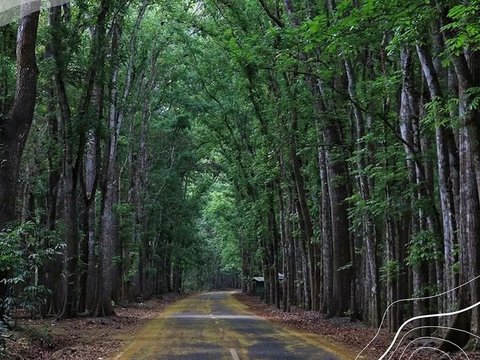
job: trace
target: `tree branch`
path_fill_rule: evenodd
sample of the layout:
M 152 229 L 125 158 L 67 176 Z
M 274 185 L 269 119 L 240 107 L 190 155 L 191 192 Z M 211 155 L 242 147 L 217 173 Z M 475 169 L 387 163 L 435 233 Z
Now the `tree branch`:
M 271 11 L 265 1 L 266 0 L 259 0 L 260 3 L 263 9 L 269 18 L 278 26 L 282 28 L 284 27 L 284 25 L 282 21 Z

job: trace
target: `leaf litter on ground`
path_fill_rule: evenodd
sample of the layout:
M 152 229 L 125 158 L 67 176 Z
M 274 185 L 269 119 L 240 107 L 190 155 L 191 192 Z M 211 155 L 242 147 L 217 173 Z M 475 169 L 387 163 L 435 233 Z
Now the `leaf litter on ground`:
M 115 306 L 115 316 L 105 318 L 93 317 L 66 319 L 57 321 L 53 318 L 47 318 L 31 320 L 26 318 L 18 320 L 18 330 L 14 331 L 7 342 L 6 355 L 1 359 L 10 360 L 102 360 L 108 359 L 122 348 L 130 340 L 130 336 L 160 314 L 167 305 L 184 296 L 177 294 L 168 294 L 148 301 L 125 306 Z
M 388 347 L 395 336 L 383 328 L 376 337 L 378 329 L 366 325 L 360 321 L 352 322 L 349 317 L 339 317 L 327 318 L 321 313 L 317 311 L 308 311 L 293 306 L 290 312 L 284 312 L 272 305 L 268 305 L 255 296 L 243 294 L 235 294 L 236 298 L 248 307 L 250 311 L 273 322 L 279 323 L 294 330 L 310 332 L 326 338 L 334 343 L 342 345 L 358 354 L 375 338 L 371 345 L 362 352 L 360 359 L 373 360 L 379 359 Z M 400 345 L 391 360 L 406 359 L 412 360 L 441 359 L 449 359 L 446 355 L 442 358 L 439 353 L 425 350 L 413 353 L 422 346 L 438 346 L 438 343 L 427 340 L 413 343 L 407 348 L 407 344 L 411 341 L 410 337 Z M 452 360 L 480 360 L 480 352 L 466 352 L 468 359 L 460 352 L 449 355 Z

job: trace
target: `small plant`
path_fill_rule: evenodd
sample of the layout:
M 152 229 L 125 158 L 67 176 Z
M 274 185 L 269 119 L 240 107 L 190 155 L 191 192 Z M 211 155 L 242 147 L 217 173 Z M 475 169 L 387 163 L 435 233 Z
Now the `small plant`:
M 432 261 L 437 259 L 441 255 L 438 248 L 439 244 L 439 239 L 433 232 L 428 230 L 423 230 L 414 235 L 408 245 L 408 251 L 407 264 L 413 266 L 421 265 L 420 264 L 425 261 Z
M 399 263 L 397 261 L 389 260 L 384 264 L 380 270 L 380 280 L 385 281 L 383 282 L 389 283 L 399 275 L 400 269 Z
M 38 277 L 39 270 L 48 260 L 57 255 L 61 254 L 64 246 L 60 239 L 60 235 L 56 232 L 44 229 L 33 222 L 29 221 L 16 226 L 11 226 L 0 232 L 0 273 L 7 275 L 0 280 L 9 289 L 7 297 L 3 301 L 2 306 L 5 314 L 9 314 L 12 309 L 17 308 L 21 308 L 27 310 L 32 317 L 39 311 L 44 304 L 49 292 L 47 288 L 39 284 Z
M 25 327 L 23 330 L 26 335 L 30 338 L 32 342 L 37 344 L 43 348 L 54 349 L 56 344 L 53 337 L 50 331 L 46 325 L 42 327 Z
M 7 325 L 6 320 L 5 322 L 3 318 L 1 322 L 0 320 L 0 355 L 5 351 L 6 339 L 7 341 L 9 328 Z

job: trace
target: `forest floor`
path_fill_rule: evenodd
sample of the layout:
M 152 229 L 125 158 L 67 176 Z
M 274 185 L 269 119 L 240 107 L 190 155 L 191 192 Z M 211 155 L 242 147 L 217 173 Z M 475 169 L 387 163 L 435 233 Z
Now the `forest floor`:
M 360 322 L 351 322 L 348 317 L 326 319 L 323 315 L 318 312 L 294 308 L 288 313 L 279 310 L 274 306 L 267 305 L 257 297 L 243 294 L 235 294 L 236 299 L 246 305 L 250 311 L 273 322 L 278 323 L 290 329 L 315 333 L 337 344 L 343 344 L 345 348 L 359 354 L 364 348 L 375 336 L 378 329 L 370 327 Z M 412 354 L 421 346 L 425 347 L 430 346 L 438 346 L 430 338 L 422 341 L 416 342 L 416 346 L 405 350 L 405 354 L 401 355 L 406 346 L 400 346 L 392 359 L 409 359 L 414 360 L 437 359 L 445 359 L 458 360 L 462 359 L 473 360 L 480 360 L 480 352 L 471 352 L 451 354 L 443 357 L 437 353 L 433 354 L 419 351 L 415 354 Z M 382 330 L 378 335 L 375 340 L 361 355 L 360 359 L 379 359 L 390 344 L 394 336 L 386 331 Z M 403 342 L 407 344 L 410 340 Z
M 54 321 L 54 319 L 18 319 L 18 326 L 19 330 L 12 333 L 11 337 L 7 342 L 7 354 L 4 358 L 0 353 L 0 359 L 11 360 L 101 360 L 107 359 L 120 350 L 130 339 L 131 334 L 136 332 L 161 313 L 167 305 L 177 300 L 182 296 L 175 294 L 170 294 L 142 303 L 133 304 L 127 307 L 115 306 L 116 315 L 108 318 L 80 318 Z

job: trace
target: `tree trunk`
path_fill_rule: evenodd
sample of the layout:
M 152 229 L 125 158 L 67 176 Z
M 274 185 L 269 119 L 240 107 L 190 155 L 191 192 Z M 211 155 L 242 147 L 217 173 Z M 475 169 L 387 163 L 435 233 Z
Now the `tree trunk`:
M 117 233 L 114 207 L 116 203 L 116 196 L 118 179 L 117 162 L 118 139 L 123 115 L 122 111 L 117 108 L 117 104 L 119 100 L 117 83 L 119 74 L 118 63 L 118 51 L 121 32 L 120 25 L 115 21 L 112 26 L 111 67 L 112 74 L 111 77 L 110 106 L 108 120 L 108 126 L 110 135 L 105 153 L 104 163 L 103 167 L 104 171 L 101 188 L 102 198 L 100 218 L 99 272 L 97 289 L 98 295 L 96 313 L 99 316 L 109 316 L 114 313 L 112 302 L 113 280 L 113 265 L 112 261 L 117 239 Z
M 454 201 L 454 188 L 453 177 L 450 171 L 451 167 L 449 153 L 449 146 L 456 147 L 453 140 L 453 134 L 451 130 L 443 125 L 436 126 L 435 136 L 437 155 L 438 178 L 440 198 L 442 213 L 444 256 L 444 285 L 445 289 L 452 289 L 456 287 L 456 280 L 453 272 L 454 258 L 454 245 L 457 244 L 457 228 Z M 421 45 L 417 45 L 417 51 L 421 64 L 423 74 L 426 80 L 432 101 L 438 101 L 443 100 L 443 96 L 438 77 L 432 58 L 426 46 Z M 445 304 L 453 304 L 455 300 L 455 292 L 451 292 L 447 294 Z
M 15 220 L 15 207 L 20 163 L 33 119 L 37 89 L 37 81 L 38 71 L 35 53 L 39 15 L 40 1 L 34 1 L 27 3 L 22 3 L 21 13 L 26 15 L 21 18 L 17 34 L 16 57 L 16 66 L 17 72 L 15 97 L 9 114 L 0 114 L 0 204 L 0 230 L 4 229 L 9 223 Z M 3 316 L 9 314 L 9 306 L 5 301 L 8 294 L 8 286 L 0 281 L 0 322 L 3 321 Z M 0 272 L 0 280 L 11 276 L 6 272 Z
M 60 31 L 60 25 L 61 7 L 55 7 L 50 10 L 50 22 L 52 29 L 52 38 L 51 47 L 56 66 L 56 71 L 54 75 L 55 87 L 59 111 L 59 127 L 64 150 L 62 163 L 63 207 L 63 212 L 65 227 L 66 249 L 64 264 L 64 276 L 66 284 L 66 291 L 63 309 L 61 311 L 61 315 L 68 318 L 76 316 L 77 311 L 78 291 L 78 256 L 79 234 L 76 192 L 77 182 L 77 175 L 74 169 L 75 165 L 72 142 L 72 124 L 71 113 L 64 80 L 63 51 L 63 46 Z
M 95 311 L 95 307 L 97 294 L 97 271 L 98 261 L 96 251 L 97 240 L 96 221 L 97 217 L 96 202 L 96 194 L 98 179 L 98 156 L 99 148 L 97 135 L 92 130 L 87 140 L 85 163 L 85 195 L 86 227 L 87 257 L 85 307 L 85 312 L 91 314 Z
M 312 307 L 312 292 L 314 287 L 312 286 L 313 274 L 312 270 L 314 266 L 311 260 L 310 242 L 311 242 L 313 234 L 313 227 L 310 212 L 308 206 L 303 174 L 301 168 L 301 161 L 298 155 L 297 142 L 296 138 L 298 130 L 298 114 L 296 109 L 292 110 L 291 118 L 290 153 L 292 165 L 294 183 L 297 191 L 298 207 L 300 217 L 299 218 L 300 223 L 303 233 L 304 243 L 301 245 L 302 249 L 302 258 L 304 255 L 305 261 L 305 268 L 304 272 L 305 280 L 305 306 L 306 310 L 310 310 Z
M 328 174 L 326 156 L 326 152 L 324 148 L 319 146 L 319 164 L 321 184 L 321 213 L 322 235 L 322 255 L 323 277 L 323 287 L 322 312 L 326 314 L 333 314 L 334 312 L 332 308 L 333 288 L 333 265 L 332 222 L 330 196 Z
M 346 157 L 337 153 L 342 147 L 342 142 L 340 125 L 333 117 L 335 113 L 334 109 L 327 106 L 324 101 L 317 101 L 316 108 L 319 116 L 323 121 L 320 126 L 325 147 L 325 158 L 327 166 L 328 189 L 330 206 L 332 237 L 332 297 L 329 299 L 330 303 L 330 311 L 326 316 L 344 316 L 350 307 L 351 293 L 352 270 L 347 198 L 349 197 L 349 193 L 346 181 L 348 172 L 346 162 Z M 326 91 L 322 82 L 318 80 L 315 91 L 321 99 L 326 99 Z M 331 114 L 326 115 L 323 111 L 331 111 Z
M 353 103 L 353 110 L 355 122 L 355 133 L 357 148 L 357 167 L 359 174 L 357 178 L 360 196 L 365 203 L 371 202 L 371 186 L 365 171 L 367 164 L 365 154 L 369 154 L 368 148 L 365 142 L 364 138 L 366 134 L 365 129 L 365 121 L 361 110 L 358 106 L 356 90 L 356 82 L 354 70 L 350 61 L 345 59 L 344 64 L 348 82 L 348 91 Z M 380 323 L 380 290 L 377 286 L 378 282 L 377 274 L 376 249 L 376 231 L 373 216 L 367 213 L 363 217 L 363 229 L 362 233 L 366 248 L 366 258 L 367 270 L 365 280 L 365 287 L 367 290 L 368 317 L 374 325 Z

